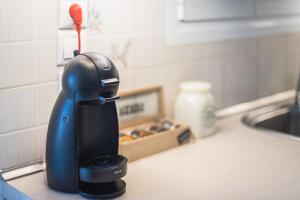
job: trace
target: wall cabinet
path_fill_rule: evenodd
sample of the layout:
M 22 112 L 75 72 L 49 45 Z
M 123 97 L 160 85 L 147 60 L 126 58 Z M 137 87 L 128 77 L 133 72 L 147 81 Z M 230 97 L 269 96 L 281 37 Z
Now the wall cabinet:
M 227 39 L 247 37 L 251 37 L 259 35 L 264 35 L 283 32 L 300 30 L 300 0 L 167 0 L 166 11 L 166 25 L 167 41 L 169 45 L 185 44 L 210 41 L 215 41 Z

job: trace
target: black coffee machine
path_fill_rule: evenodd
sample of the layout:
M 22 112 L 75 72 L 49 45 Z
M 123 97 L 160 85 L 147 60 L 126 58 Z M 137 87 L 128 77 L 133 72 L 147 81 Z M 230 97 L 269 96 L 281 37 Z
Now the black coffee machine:
M 71 62 L 66 65 L 62 79 L 62 90 L 54 106 L 50 120 L 48 130 L 46 148 L 46 168 L 47 182 L 48 186 L 55 190 L 68 193 L 74 193 L 78 192 L 88 198 L 113 198 L 121 195 L 125 192 L 126 184 L 121 178 L 125 176 L 127 171 L 127 160 L 124 156 L 118 155 L 119 136 L 118 119 L 115 102 L 118 99 L 117 92 L 119 85 L 119 77 L 117 69 L 111 61 L 103 55 L 96 53 L 83 53 L 73 58 Z

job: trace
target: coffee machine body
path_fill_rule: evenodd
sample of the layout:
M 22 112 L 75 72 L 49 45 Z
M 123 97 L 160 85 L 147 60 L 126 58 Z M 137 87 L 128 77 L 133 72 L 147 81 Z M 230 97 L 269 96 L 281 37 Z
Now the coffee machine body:
M 111 198 L 119 196 L 125 192 L 126 184 L 121 178 L 125 176 L 127 171 L 127 159 L 118 154 L 118 139 L 119 135 L 118 120 L 115 101 L 118 97 L 117 92 L 119 84 L 119 77 L 117 69 L 109 59 L 100 54 L 94 53 L 85 53 L 77 56 L 68 64 L 66 65 L 62 79 L 62 90 L 54 106 L 49 122 L 46 146 L 46 166 L 47 184 L 52 188 L 61 192 L 74 193 L 78 192 L 89 198 Z

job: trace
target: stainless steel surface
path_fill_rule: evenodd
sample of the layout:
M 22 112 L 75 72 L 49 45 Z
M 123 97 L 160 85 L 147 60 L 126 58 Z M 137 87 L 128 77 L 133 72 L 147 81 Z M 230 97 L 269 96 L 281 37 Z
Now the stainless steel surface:
M 8 181 L 16 179 L 36 173 L 40 172 L 44 169 L 41 162 L 38 163 L 34 163 L 17 167 L 4 170 L 0 170 L 0 200 L 31 200 L 31 198 L 26 195 L 22 192 L 21 192 L 9 184 Z
M 300 73 L 299 71 L 298 82 L 296 91 L 295 100 L 295 109 L 300 110 Z
M 258 129 L 267 130 L 272 130 L 270 131 L 264 131 L 267 133 L 273 134 L 277 136 L 289 139 L 294 140 L 300 141 L 300 137 L 295 135 L 292 133 L 288 131 L 283 131 L 276 127 L 269 127 L 264 125 L 264 122 L 273 120 L 277 119 L 278 121 L 278 117 L 284 116 L 289 114 L 291 106 L 294 104 L 294 99 L 289 99 L 289 100 L 274 104 L 264 107 L 256 109 L 253 110 L 249 112 L 242 118 L 242 122 L 248 126 Z M 272 123 L 276 123 L 275 121 Z
M 295 97 L 295 90 L 292 90 L 280 93 L 249 102 L 244 103 L 236 105 L 217 111 L 217 115 L 218 119 L 229 117 L 233 115 L 242 114 L 246 114 L 246 113 L 260 108 L 269 107 L 274 107 L 274 105 L 279 105 L 285 102 L 293 102 Z
M 279 115 L 288 112 L 288 109 L 290 105 L 291 107 L 293 100 L 291 99 L 288 100 L 267 106 L 262 107 L 254 109 L 245 114 L 245 115 L 242 119 L 243 122 L 247 125 L 253 127 L 258 123 L 266 119 L 268 119 Z
M 37 162 L 35 163 L 29 163 L 29 164 L 16 167 L 3 170 L 0 169 L 0 200 L 31 200 L 31 198 L 27 196 L 22 192 L 16 189 L 8 183 L 8 181 L 16 179 L 36 173 L 43 171 L 43 166 L 41 162 Z
M 3 171 L 2 171 L 1 175 L 4 181 L 8 181 L 19 178 L 25 176 L 29 175 L 43 171 L 43 166 L 42 162 L 37 162 L 39 163 L 34 163 L 27 165 L 26 165 L 16 168 Z

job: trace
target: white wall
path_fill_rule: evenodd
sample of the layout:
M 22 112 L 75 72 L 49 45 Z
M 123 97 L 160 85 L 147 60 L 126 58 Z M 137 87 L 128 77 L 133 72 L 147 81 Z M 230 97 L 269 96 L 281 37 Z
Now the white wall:
M 119 68 L 121 77 L 121 90 L 155 84 L 162 84 L 165 88 L 167 114 L 171 115 L 174 98 L 177 92 L 178 85 L 181 81 L 195 79 L 213 82 L 214 91 L 219 107 L 224 107 L 286 90 L 294 86 L 300 61 L 300 34 L 294 33 L 257 38 L 175 47 L 170 48 L 165 45 L 165 0 L 91 0 L 89 8 L 90 12 L 89 27 L 85 38 L 87 50 L 101 52 L 112 58 Z M 56 42 L 57 20 L 58 9 L 57 0 L 0 0 L 0 169 L 36 160 L 42 157 L 47 124 L 52 107 L 57 94 Z

